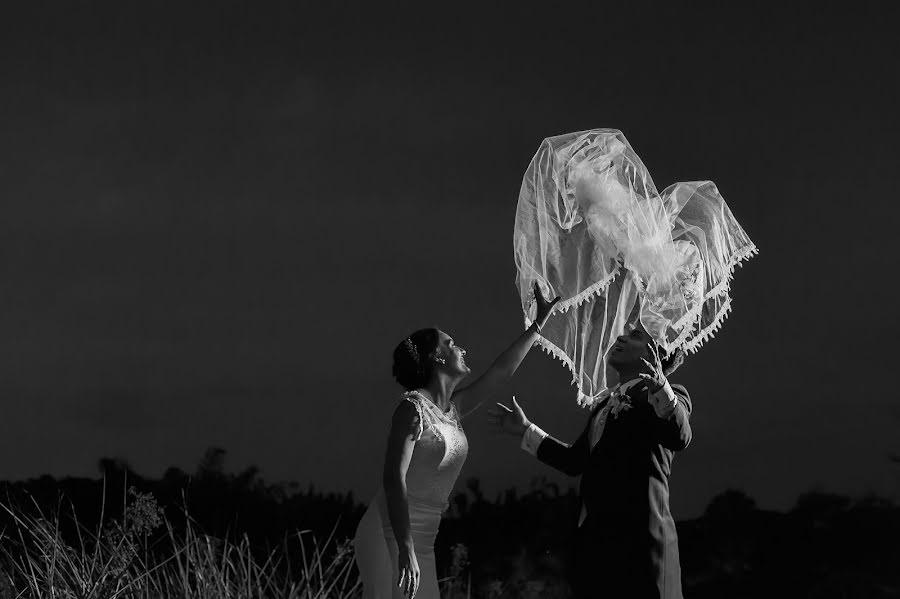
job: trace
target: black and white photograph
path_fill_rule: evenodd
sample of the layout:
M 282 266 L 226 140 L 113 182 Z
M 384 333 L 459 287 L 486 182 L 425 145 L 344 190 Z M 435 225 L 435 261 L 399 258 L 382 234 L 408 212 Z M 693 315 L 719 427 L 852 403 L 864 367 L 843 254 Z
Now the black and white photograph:
M 887 599 L 900 597 L 900 324 L 895 278 L 900 271 L 900 7 L 894 3 L 381 2 L 282 0 L 26 0 L 0 10 L 0 599 Z

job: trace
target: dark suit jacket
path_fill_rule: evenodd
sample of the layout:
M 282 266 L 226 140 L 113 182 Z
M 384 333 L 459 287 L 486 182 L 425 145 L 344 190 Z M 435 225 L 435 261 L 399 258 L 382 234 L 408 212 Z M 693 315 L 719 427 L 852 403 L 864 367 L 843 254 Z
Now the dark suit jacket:
M 659 419 L 648 401 L 648 393 L 644 385 L 629 391 L 634 407 L 619 412 L 617 418 L 609 413 L 601 439 L 592 450 L 589 443 L 590 426 L 597 412 L 605 406 L 605 401 L 595 407 L 584 431 L 571 447 L 549 436 L 541 442 L 536 455 L 543 462 L 569 475 L 581 475 L 580 493 L 587 511 L 587 518 L 577 534 L 575 585 L 576 595 L 580 597 L 596 596 L 680 599 L 682 595 L 676 530 L 669 508 L 669 479 L 674 452 L 684 449 L 691 440 L 690 416 L 691 404 L 686 388 L 672 384 L 679 401 L 674 414 L 667 420 Z

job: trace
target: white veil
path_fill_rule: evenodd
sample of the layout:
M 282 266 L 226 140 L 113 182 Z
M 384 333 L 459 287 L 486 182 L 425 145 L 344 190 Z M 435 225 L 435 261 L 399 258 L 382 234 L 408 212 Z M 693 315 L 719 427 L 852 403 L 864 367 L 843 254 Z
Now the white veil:
M 658 193 L 648 171 L 619 130 L 595 129 L 545 139 L 526 170 L 519 196 L 514 232 L 514 249 L 519 290 L 527 327 L 534 316 L 532 289 L 535 279 L 548 297 L 561 296 L 557 313 L 542 329 L 541 346 L 568 366 L 579 389 L 578 403 L 589 406 L 608 386 L 605 355 L 634 316 L 666 351 L 695 351 L 718 329 L 730 309 L 729 286 L 734 267 L 757 251 L 711 181 L 677 183 Z

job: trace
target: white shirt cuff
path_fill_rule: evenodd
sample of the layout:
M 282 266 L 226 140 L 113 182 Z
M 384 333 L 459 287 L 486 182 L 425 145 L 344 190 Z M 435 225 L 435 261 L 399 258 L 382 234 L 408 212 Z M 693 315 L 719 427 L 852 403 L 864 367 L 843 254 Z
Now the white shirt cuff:
M 677 405 L 677 396 L 669 384 L 668 380 L 666 380 L 665 384 L 658 390 L 653 394 L 656 396 L 662 396 L 669 401 L 676 401 Z
M 670 420 L 676 415 L 678 403 L 678 398 L 666 380 L 664 386 L 651 395 L 651 403 L 657 416 L 665 420 Z
M 536 457 L 539 444 L 549 435 L 532 423 L 526 430 L 522 437 L 521 448 Z

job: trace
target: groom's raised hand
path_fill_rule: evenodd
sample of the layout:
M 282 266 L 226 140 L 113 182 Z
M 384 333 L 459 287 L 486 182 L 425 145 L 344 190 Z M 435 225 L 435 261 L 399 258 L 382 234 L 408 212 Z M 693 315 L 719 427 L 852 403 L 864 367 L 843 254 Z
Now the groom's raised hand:
M 515 396 L 512 396 L 512 407 L 509 407 L 499 402 L 488 410 L 488 421 L 494 431 L 508 434 L 516 436 L 522 436 L 531 424 L 524 412 L 516 401 Z

